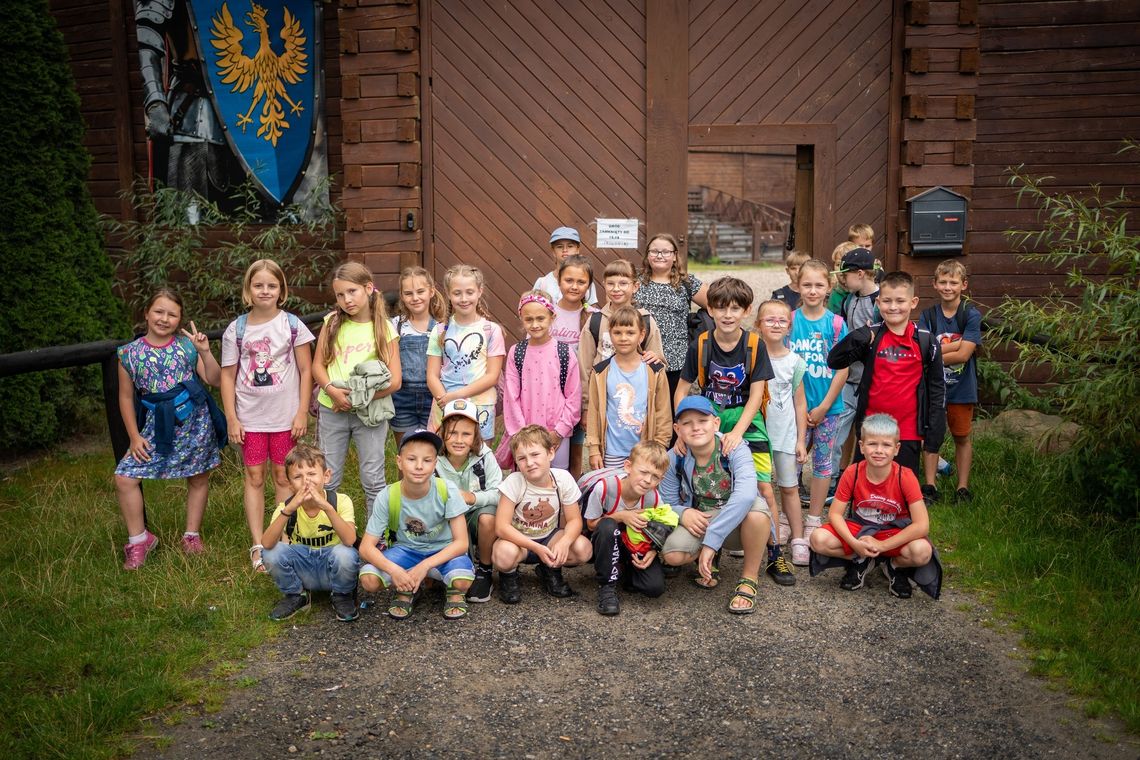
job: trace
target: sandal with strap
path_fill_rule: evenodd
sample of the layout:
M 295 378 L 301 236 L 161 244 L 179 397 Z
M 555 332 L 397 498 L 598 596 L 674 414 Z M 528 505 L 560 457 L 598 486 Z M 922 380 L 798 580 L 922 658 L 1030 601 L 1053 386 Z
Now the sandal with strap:
M 249 548 L 249 554 L 252 570 L 258 573 L 266 573 L 268 572 L 263 560 L 262 555 L 265 547 L 260 544 L 255 544 Z M 258 555 L 256 559 L 253 557 L 256 552 Z
M 388 615 L 394 619 L 401 620 L 405 619 L 411 615 L 416 601 L 418 597 L 418 593 L 414 592 L 406 592 L 393 589 L 387 611 Z
M 460 620 L 468 615 L 469 607 L 466 597 L 466 591 L 459 590 L 453 586 L 448 586 L 445 592 L 445 598 L 443 612 L 443 617 L 448 620 Z
M 705 580 L 699 573 L 691 578 L 694 585 L 706 590 L 712 590 L 718 586 L 719 580 L 721 552 L 718 550 L 713 559 L 711 571 L 711 579 Z
M 728 611 L 733 614 L 743 615 L 755 613 L 756 608 L 756 598 L 758 590 L 758 585 L 756 581 L 748 578 L 741 578 L 738 582 L 730 599 L 728 605 Z M 738 599 L 742 599 L 747 600 L 748 604 L 742 607 L 736 607 L 732 604 Z

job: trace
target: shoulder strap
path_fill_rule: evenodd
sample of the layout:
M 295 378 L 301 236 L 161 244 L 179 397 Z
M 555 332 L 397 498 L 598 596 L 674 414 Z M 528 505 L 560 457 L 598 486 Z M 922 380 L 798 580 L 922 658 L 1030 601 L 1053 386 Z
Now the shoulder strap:
M 292 543 L 298 518 L 296 510 L 289 515 L 283 533 Z M 335 489 L 325 489 L 326 498 L 334 509 L 337 507 L 337 493 Z M 292 495 L 289 500 L 293 499 Z
M 840 341 L 842 330 L 845 323 L 842 317 L 837 314 L 833 314 L 833 339 L 832 348 Z
M 601 310 L 591 313 L 588 323 L 588 329 L 594 340 L 595 346 L 595 351 L 600 341 L 600 330 L 602 315 Z
M 706 330 L 697 336 L 697 378 L 698 386 L 704 390 L 709 372 L 709 365 L 711 362 L 711 352 L 708 348 L 707 344 L 710 337 L 710 333 Z
M 300 321 L 298 317 L 290 312 L 286 312 L 287 320 L 289 324 L 291 336 L 291 346 L 295 346 L 300 326 Z
M 955 314 L 955 319 L 959 335 L 963 335 L 966 329 L 969 307 L 968 302 L 962 299 Z
M 240 367 L 242 345 L 248 322 L 248 313 L 243 313 L 236 318 L 235 323 L 235 338 L 239 367 Z
M 401 491 L 400 482 L 398 481 L 388 486 L 388 524 L 385 536 L 385 543 L 390 546 L 394 542 L 397 532 L 401 506 Z
M 932 333 L 937 329 L 937 313 L 938 305 L 936 304 L 929 307 L 921 312 L 920 326 L 924 323 Z
M 746 350 L 745 364 L 749 379 L 753 373 L 759 361 L 759 335 L 752 330 L 747 331 Z M 750 379 L 745 384 L 751 385 Z
M 565 396 L 566 384 L 568 378 L 569 352 L 569 345 L 561 341 L 556 341 L 556 348 L 559 364 L 559 374 L 560 389 Z
M 479 483 L 479 490 L 481 491 L 486 490 L 486 473 L 481 454 L 479 455 L 472 466 L 472 471 L 476 476 Z
M 515 345 L 514 350 L 514 363 L 519 375 L 520 381 L 522 377 L 525 357 L 529 343 L 529 339 L 524 339 Z

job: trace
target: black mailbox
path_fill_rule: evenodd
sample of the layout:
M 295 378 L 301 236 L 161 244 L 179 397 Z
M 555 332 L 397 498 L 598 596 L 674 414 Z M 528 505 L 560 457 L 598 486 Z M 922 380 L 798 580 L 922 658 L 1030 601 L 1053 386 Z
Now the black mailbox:
M 910 229 L 909 238 L 912 255 L 932 255 L 961 254 L 965 240 L 966 228 L 967 198 L 944 187 L 938 186 L 908 199 Z

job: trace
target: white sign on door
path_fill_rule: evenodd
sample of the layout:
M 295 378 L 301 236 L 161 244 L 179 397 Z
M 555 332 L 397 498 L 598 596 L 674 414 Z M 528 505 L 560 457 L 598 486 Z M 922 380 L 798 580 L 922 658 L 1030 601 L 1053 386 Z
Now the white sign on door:
M 638 249 L 638 231 L 639 223 L 637 218 L 626 219 L 618 218 L 598 218 L 596 222 L 597 240 L 596 248 L 627 249 Z

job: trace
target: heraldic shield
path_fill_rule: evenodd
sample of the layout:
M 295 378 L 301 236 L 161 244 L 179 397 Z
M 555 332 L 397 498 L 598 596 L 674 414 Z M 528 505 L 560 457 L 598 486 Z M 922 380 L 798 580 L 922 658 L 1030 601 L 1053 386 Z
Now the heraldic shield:
M 318 0 L 188 0 L 209 95 L 230 147 L 262 191 L 279 204 L 289 201 L 309 162 L 323 101 L 322 84 L 321 18 Z

